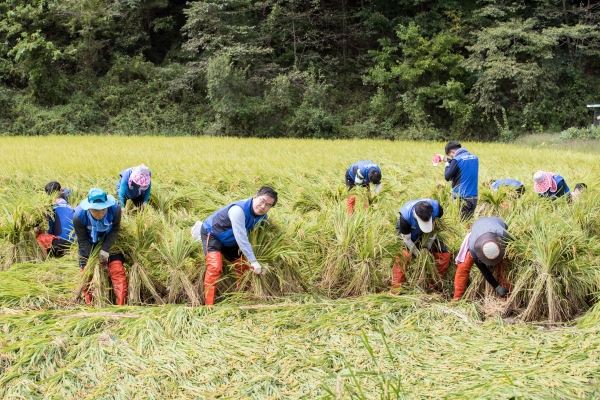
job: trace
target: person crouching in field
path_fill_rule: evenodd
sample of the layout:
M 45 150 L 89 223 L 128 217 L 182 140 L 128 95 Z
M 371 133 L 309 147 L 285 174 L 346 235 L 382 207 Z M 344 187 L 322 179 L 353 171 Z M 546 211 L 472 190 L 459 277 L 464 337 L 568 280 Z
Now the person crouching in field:
M 48 228 L 47 232 L 40 232 L 36 228 L 36 239 L 42 250 L 45 256 L 62 257 L 69 248 L 74 240 L 73 223 L 73 218 L 74 210 L 68 203 L 69 189 L 62 189 L 60 182 L 52 181 L 45 186 L 45 191 L 49 196 L 57 195 L 53 202 L 53 215 L 48 217 Z
M 570 190 L 566 182 L 563 177 L 553 172 L 538 171 L 533 175 L 534 187 L 534 191 L 541 197 L 549 198 L 553 200 L 566 195 L 570 200 Z
M 505 280 L 504 273 L 504 269 L 502 263 L 504 256 L 506 244 L 510 237 L 507 231 L 508 227 L 502 219 L 497 217 L 483 217 L 476 220 L 472 227 L 471 231 L 465 238 L 456 259 L 457 267 L 454 283 L 454 294 L 453 299 L 457 300 L 461 299 L 467 287 L 471 268 L 474 262 L 483 275 L 485 279 L 495 290 L 498 295 L 504 298 L 508 293 L 508 285 Z M 499 265 L 498 274 L 502 284 L 493 275 L 492 270 Z
M 345 182 L 349 191 L 358 185 L 366 188 L 370 193 L 370 184 L 374 184 L 374 194 L 378 194 L 381 189 L 381 181 L 382 175 L 380 167 L 371 161 L 367 160 L 361 160 L 363 161 L 358 161 L 350 166 L 345 173 Z M 346 204 L 346 210 L 349 215 L 353 214 L 356 202 L 356 195 L 349 195 Z
M 248 234 L 260 223 L 267 219 L 267 213 L 277 202 L 278 196 L 276 191 L 270 187 L 263 185 L 253 197 L 232 203 L 214 212 L 201 225 L 201 237 L 206 267 L 204 279 L 204 305 L 214 305 L 216 293 L 216 285 L 221 276 L 223 267 L 223 257 L 232 262 L 239 282 L 245 271 L 251 269 L 257 274 L 261 274 L 263 270 L 261 264 L 258 262 L 248 238 Z
M 435 221 L 443 216 L 443 209 L 439 202 L 431 199 L 425 198 L 406 202 L 401 208 L 397 223 L 397 231 L 408 249 L 403 251 L 404 259 L 404 264 L 399 256 L 396 257 L 392 270 L 392 287 L 397 288 L 406 281 L 405 272 L 405 265 L 410 261 L 411 255 L 418 255 L 420 248 L 425 248 L 433 254 L 438 272 L 440 276 L 444 276 L 449 266 L 451 260 L 451 256 L 445 244 L 433 234 L 426 243 L 423 243 L 423 234 L 433 232 Z
M 584 183 L 577 183 L 574 187 L 573 191 L 571 193 L 571 197 L 573 201 L 574 201 L 578 200 L 585 191 L 587 189 L 587 185 Z
M 478 179 L 479 161 L 477 157 L 461 146 L 459 142 L 451 141 L 445 145 L 445 152 L 447 156 L 447 160 L 445 168 L 445 181 L 452 181 L 452 198 L 458 198 L 461 203 L 461 212 L 460 210 L 461 219 L 466 220 L 470 219 L 473 215 L 478 202 Z
M 142 207 L 146 205 L 150 199 L 151 189 L 151 171 L 143 163 L 141 165 L 123 170 L 120 174 L 116 187 L 117 195 L 120 205 L 124 208 L 128 200 L 131 200 L 136 207 Z
M 505 178 L 493 180 L 490 184 L 490 189 L 493 191 L 497 191 L 501 188 L 506 188 L 514 190 L 515 194 L 519 197 L 523 195 L 525 191 L 524 184 L 518 180 L 511 178 Z
M 75 210 L 73 223 L 77 237 L 79 254 L 79 266 L 83 270 L 94 247 L 100 246 L 99 257 L 99 263 L 106 268 L 113 287 L 117 305 L 125 305 L 127 296 L 128 286 L 125 269 L 123 265 L 124 257 L 122 253 L 111 253 L 111 249 L 117 238 L 120 229 L 121 215 L 121 208 L 114 198 L 101 189 L 93 188 L 88 192 L 87 198 L 83 200 Z M 91 304 L 92 298 L 91 293 L 84 289 L 83 293 L 87 304 Z

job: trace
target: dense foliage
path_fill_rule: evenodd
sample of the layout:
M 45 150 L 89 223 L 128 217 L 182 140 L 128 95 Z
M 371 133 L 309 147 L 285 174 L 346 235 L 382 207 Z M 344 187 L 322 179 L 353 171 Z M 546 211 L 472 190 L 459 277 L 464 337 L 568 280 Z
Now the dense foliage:
M 600 4 L 588 1 L 518 1 L 350 0 L 332 1 L 284 0 L 149 0 L 0 0 L 0 132 L 30 134 L 92 132 L 125 133 L 208 134 L 253 136 L 433 138 L 448 136 L 507 140 L 523 132 L 564 129 L 590 123 L 585 103 L 597 101 L 600 88 Z

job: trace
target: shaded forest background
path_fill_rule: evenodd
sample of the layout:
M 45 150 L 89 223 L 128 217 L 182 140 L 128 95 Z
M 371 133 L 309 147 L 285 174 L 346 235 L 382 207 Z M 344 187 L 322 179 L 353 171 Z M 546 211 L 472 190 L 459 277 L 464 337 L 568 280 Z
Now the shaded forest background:
M 600 102 L 600 1 L 511 1 L 343 0 L 335 1 L 297 0 L 219 0 L 197 1 L 167 0 L 0 0 L 0 132 L 16 134 L 82 133 L 227 135 L 271 137 L 369 137 L 431 139 L 451 137 L 509 140 L 525 132 L 556 131 L 591 123 L 586 103 Z

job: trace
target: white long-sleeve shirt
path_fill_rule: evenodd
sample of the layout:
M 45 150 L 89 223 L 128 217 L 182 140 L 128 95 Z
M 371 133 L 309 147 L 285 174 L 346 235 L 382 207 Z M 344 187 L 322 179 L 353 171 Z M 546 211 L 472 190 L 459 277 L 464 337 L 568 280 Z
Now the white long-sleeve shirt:
M 246 258 L 251 263 L 257 261 L 255 254 L 248 238 L 248 233 L 245 224 L 245 215 L 243 209 L 237 205 L 233 205 L 228 211 L 228 216 L 231 222 L 234 236 L 238 246 Z

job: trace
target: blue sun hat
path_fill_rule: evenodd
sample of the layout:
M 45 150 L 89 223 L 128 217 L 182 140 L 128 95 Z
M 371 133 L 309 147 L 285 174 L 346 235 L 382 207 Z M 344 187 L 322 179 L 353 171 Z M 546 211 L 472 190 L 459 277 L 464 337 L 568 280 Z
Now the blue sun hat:
M 81 208 L 86 211 L 90 209 L 95 210 L 102 210 L 110 207 L 116 204 L 116 200 L 112 195 L 108 195 L 104 190 L 97 188 L 93 188 L 89 190 L 87 198 L 83 200 L 80 204 Z

